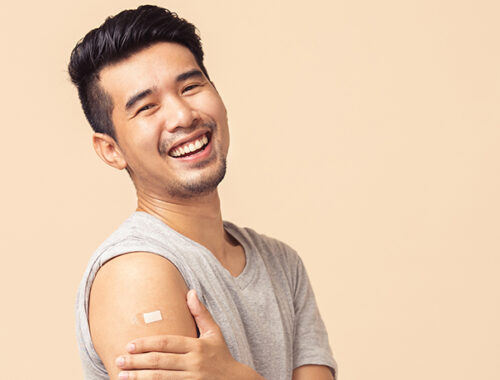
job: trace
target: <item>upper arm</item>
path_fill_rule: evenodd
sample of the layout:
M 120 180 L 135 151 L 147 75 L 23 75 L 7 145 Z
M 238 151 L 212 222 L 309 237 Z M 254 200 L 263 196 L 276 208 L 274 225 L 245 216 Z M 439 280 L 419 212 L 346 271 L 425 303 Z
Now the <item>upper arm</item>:
M 140 337 L 165 334 L 197 337 L 196 326 L 185 301 L 188 289 L 181 275 L 177 269 L 171 262 L 156 254 L 141 252 L 123 254 L 106 263 L 97 273 L 91 289 L 89 304 L 89 322 L 92 339 L 95 348 L 109 374 L 111 379 L 116 379 L 120 369 L 113 364 L 118 356 L 126 353 L 125 346 L 130 340 Z M 145 324 L 141 314 L 160 310 L 163 320 L 149 324 Z
M 293 372 L 293 376 L 292 380 L 307 380 L 311 379 L 320 380 L 335 380 L 329 367 L 324 366 L 320 365 L 305 365 L 295 369 Z

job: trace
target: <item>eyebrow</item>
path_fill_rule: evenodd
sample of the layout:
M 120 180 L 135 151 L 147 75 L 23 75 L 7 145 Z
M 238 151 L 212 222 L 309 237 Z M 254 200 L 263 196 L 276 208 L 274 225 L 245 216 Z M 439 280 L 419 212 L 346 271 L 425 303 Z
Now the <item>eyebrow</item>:
M 154 86 L 153 88 L 149 88 L 139 92 L 130 97 L 126 103 L 125 106 L 126 111 L 128 111 L 138 102 L 144 98 L 152 94 L 156 89 Z M 181 82 L 194 77 L 203 77 L 203 73 L 198 69 L 193 69 L 181 74 L 176 77 L 176 82 Z
M 181 82 L 194 77 L 203 77 L 203 73 L 198 69 L 193 69 L 189 71 L 188 71 L 177 76 L 176 81 L 177 82 Z
M 148 88 L 148 89 L 141 91 L 130 97 L 126 103 L 125 108 L 128 111 L 139 101 L 144 98 L 152 94 L 154 89 L 155 88 Z

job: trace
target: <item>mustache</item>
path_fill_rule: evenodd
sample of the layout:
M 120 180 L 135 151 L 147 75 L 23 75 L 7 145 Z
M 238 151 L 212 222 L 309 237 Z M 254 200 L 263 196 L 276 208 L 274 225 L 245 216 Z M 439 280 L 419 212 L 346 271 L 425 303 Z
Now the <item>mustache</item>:
M 192 133 L 199 128 L 206 128 L 210 131 L 211 135 L 216 128 L 215 122 L 211 121 L 204 122 L 197 122 L 193 123 L 190 127 L 184 128 L 180 128 L 179 131 L 169 135 L 166 139 L 162 140 L 159 145 L 159 149 L 160 155 L 164 156 L 168 154 L 169 151 L 176 141 L 183 138 Z

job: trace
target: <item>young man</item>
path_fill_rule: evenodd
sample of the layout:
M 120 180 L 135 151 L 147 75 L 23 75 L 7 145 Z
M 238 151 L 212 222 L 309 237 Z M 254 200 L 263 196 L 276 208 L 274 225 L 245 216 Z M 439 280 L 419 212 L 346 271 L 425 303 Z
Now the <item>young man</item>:
M 320 317 L 305 269 L 298 255 L 286 244 L 222 220 L 217 186 L 225 175 L 229 138 L 226 109 L 204 66 L 201 44 L 193 25 L 160 7 L 143 6 L 107 19 L 104 24 L 88 33 L 72 52 L 69 70 L 72 79 L 77 87 L 84 112 L 94 130 L 93 145 L 98 155 L 110 166 L 127 170 L 137 190 L 138 208 L 97 250 L 91 259 L 80 286 L 77 302 L 78 339 L 86 379 L 242 379 L 331 380 L 336 367 L 330 351 L 326 330 Z

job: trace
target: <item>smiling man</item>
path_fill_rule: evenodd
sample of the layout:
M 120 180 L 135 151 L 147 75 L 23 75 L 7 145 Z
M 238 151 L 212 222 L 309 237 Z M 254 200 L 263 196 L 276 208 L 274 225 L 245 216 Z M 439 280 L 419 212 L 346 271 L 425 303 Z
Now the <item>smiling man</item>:
M 88 33 L 73 50 L 69 66 L 70 77 L 77 88 L 84 112 L 94 131 L 93 145 L 100 158 L 114 168 L 127 170 L 137 191 L 137 210 L 94 252 L 80 286 L 77 301 L 77 335 L 86 379 L 206 379 L 331 380 L 336 370 L 327 337 L 304 266 L 297 253 L 284 243 L 222 220 L 217 186 L 225 176 L 229 137 L 226 109 L 204 66 L 200 40 L 193 25 L 165 9 L 153 6 L 142 6 L 107 19 L 104 24 Z

